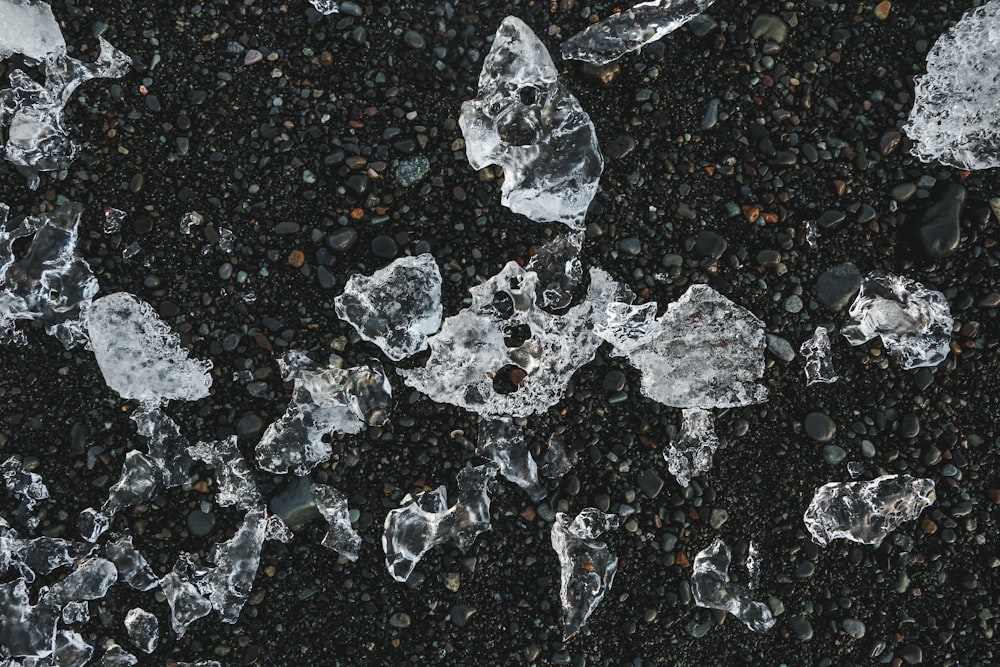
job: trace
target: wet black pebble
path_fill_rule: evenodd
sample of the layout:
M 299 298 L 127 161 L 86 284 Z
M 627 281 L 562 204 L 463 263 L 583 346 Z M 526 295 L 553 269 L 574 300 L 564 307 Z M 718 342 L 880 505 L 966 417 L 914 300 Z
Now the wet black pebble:
M 811 412 L 805 417 L 804 426 L 807 435 L 820 442 L 828 442 L 832 439 L 836 432 L 836 425 L 830 417 L 821 412 Z
M 693 250 L 695 255 L 702 258 L 711 258 L 716 259 L 720 257 L 726 249 L 728 245 L 726 239 L 722 236 L 714 232 L 705 230 L 698 233 Z
M 967 190 L 963 185 L 956 183 L 949 183 L 934 191 L 933 195 L 934 203 L 919 214 L 912 215 L 909 229 L 911 241 L 915 247 L 929 257 L 937 258 L 946 257 L 954 253 L 958 246 L 961 235 L 961 218 L 967 197 Z
M 371 245 L 372 252 L 379 257 L 389 259 L 395 257 L 398 251 L 398 246 L 391 236 L 384 235 L 379 235 L 372 240 Z
M 846 307 L 858 291 L 862 281 L 861 273 L 853 263 L 845 263 L 833 267 L 822 273 L 816 281 L 815 294 L 817 299 L 832 310 L 839 311 Z

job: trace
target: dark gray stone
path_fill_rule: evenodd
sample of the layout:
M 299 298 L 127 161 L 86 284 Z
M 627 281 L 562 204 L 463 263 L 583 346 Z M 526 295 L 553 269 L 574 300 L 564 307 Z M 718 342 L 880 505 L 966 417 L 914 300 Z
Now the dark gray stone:
M 815 295 L 819 301 L 834 311 L 839 311 L 846 307 L 858 292 L 862 282 L 862 275 L 855 265 L 848 262 L 831 268 L 820 275 L 816 282 Z
M 967 196 L 967 189 L 959 183 L 948 183 L 934 190 L 932 197 L 934 202 L 920 214 L 911 216 L 908 232 L 913 246 L 929 257 L 940 258 L 952 255 L 957 248 L 961 237 L 961 219 Z

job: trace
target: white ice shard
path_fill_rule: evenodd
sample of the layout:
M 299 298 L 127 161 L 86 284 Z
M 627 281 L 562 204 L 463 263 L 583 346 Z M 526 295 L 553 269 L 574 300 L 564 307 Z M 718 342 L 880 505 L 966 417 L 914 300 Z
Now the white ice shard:
M 567 453 L 564 439 L 561 435 L 553 434 L 549 440 L 548 446 L 544 454 L 541 466 L 539 466 L 541 474 L 546 478 L 557 480 L 562 478 L 572 467 L 572 463 Z
M 427 337 L 434 334 L 440 327 L 442 318 L 441 291 L 442 281 L 440 271 L 432 255 L 426 252 L 418 256 L 400 258 L 369 276 L 359 274 L 351 275 L 342 294 L 334 299 L 337 317 L 350 323 L 363 339 L 374 343 L 392 360 L 399 361 L 427 348 Z
M 125 617 L 124 624 L 130 640 L 132 644 L 142 651 L 148 654 L 153 652 L 158 644 L 159 636 L 159 626 L 157 617 L 138 606 L 128 611 Z
M 80 564 L 68 575 L 63 579 L 53 584 L 40 598 L 42 602 L 54 604 L 60 607 L 71 601 L 84 601 L 100 599 L 104 597 L 108 591 L 117 581 L 118 576 L 117 569 L 111 561 L 101 558 L 93 558 Z
M 625 356 L 642 374 L 642 391 L 646 396 L 671 407 L 690 408 L 738 407 L 766 401 L 767 390 L 756 382 L 763 376 L 765 339 L 763 322 L 753 314 L 706 285 L 692 285 L 677 301 L 668 305 L 667 312 L 656 321 L 650 332 L 650 304 L 636 308 L 617 307 L 606 311 L 607 323 L 597 328 L 597 333 L 614 345 L 616 354 Z
M 876 336 L 880 337 L 887 351 L 898 357 L 903 369 L 938 365 L 946 358 L 949 351 L 953 322 L 948 301 L 941 292 L 927 289 L 923 285 L 905 277 L 872 272 L 863 282 L 859 293 L 849 311 L 851 324 L 843 328 L 842 333 L 851 345 L 861 345 Z
M 335 0 L 310 0 L 311 3 L 316 10 L 320 13 L 326 15 L 334 14 L 339 12 L 339 7 Z
M 513 211 L 538 222 L 560 222 L 580 230 L 589 205 L 596 193 L 603 168 L 603 161 L 593 124 L 576 99 L 558 79 L 558 73 L 545 46 L 521 19 L 506 17 L 501 24 L 481 71 L 477 98 L 463 103 L 459 123 L 465 139 L 467 156 L 471 166 L 478 170 L 495 163 L 504 169 L 501 203 Z
M 65 52 L 66 44 L 63 35 L 48 3 L 37 0 L 0 0 L 0 59 L 5 59 L 16 53 L 35 60 L 44 60 L 47 56 Z
M 69 625 L 88 622 L 90 618 L 89 601 L 69 601 L 63 607 L 61 617 L 63 625 Z
M 291 351 L 279 361 L 284 379 L 294 381 L 293 395 L 285 414 L 269 426 L 257 445 L 255 453 L 257 465 L 264 470 L 281 474 L 291 471 L 298 475 L 305 475 L 317 465 L 329 459 L 332 452 L 331 444 L 323 439 L 333 433 L 353 434 L 360 432 L 364 427 L 381 425 L 387 420 L 392 401 L 391 387 L 379 364 L 343 369 L 333 363 L 323 368 L 299 351 Z
M 44 215 L 25 217 L 15 229 L 5 230 L 8 206 L 0 204 L 0 320 L 0 343 L 27 344 L 27 337 L 14 326 L 18 320 L 38 321 L 68 348 L 86 340 L 81 319 L 86 313 L 100 286 L 89 265 L 78 253 L 79 223 L 83 208 L 78 203 L 67 203 Z M 32 242 L 22 257 L 16 256 L 14 246 L 17 241 L 30 237 Z
M 88 334 L 98 364 L 107 384 L 125 399 L 135 399 L 148 406 L 154 407 L 168 400 L 197 400 L 207 396 L 212 383 L 211 362 L 192 359 L 178 337 L 165 322 L 160 319 L 149 304 L 128 293 L 118 292 L 96 299 L 87 313 Z
M 19 456 L 12 456 L 0 465 L 0 474 L 8 492 L 20 495 L 20 502 L 13 512 L 13 516 L 21 521 L 30 530 L 37 528 L 40 519 L 33 513 L 38 501 L 49 498 L 49 491 L 40 475 L 26 470 Z
M 171 609 L 171 623 L 173 631 L 179 636 L 183 636 L 191 623 L 209 614 L 212 610 L 212 603 L 205 597 L 197 584 L 204 573 L 190 555 L 182 553 L 171 571 L 160 580 L 160 586 Z
M 86 642 L 80 634 L 74 631 L 66 630 L 60 630 L 56 635 L 53 654 L 32 666 L 30 657 L 25 663 L 24 667 L 84 667 L 90 660 L 93 654 L 94 647 Z
M 499 467 L 500 474 L 508 480 L 518 485 L 536 502 L 545 497 L 548 493 L 539 481 L 537 464 L 532 457 L 522 431 L 509 417 L 499 417 L 491 418 L 485 417 L 480 420 L 479 433 L 479 442 L 476 450 L 479 455 L 495 462 Z
M 459 471 L 457 480 L 459 489 L 458 501 L 452 506 L 447 506 L 447 492 L 444 486 L 412 496 L 408 494 L 402 499 L 400 507 L 389 512 L 384 523 L 382 545 L 386 555 L 386 564 L 391 576 L 398 581 L 405 582 L 424 555 L 435 546 L 453 541 L 462 551 L 471 546 L 478 535 L 491 529 L 489 489 L 497 471 L 494 463 Z
M 204 589 L 213 607 L 225 623 L 236 623 L 247 599 L 249 598 L 259 565 L 262 546 L 267 534 L 268 523 L 265 510 L 258 508 L 246 512 L 240 526 L 232 538 L 215 546 L 212 559 L 215 564 L 204 579 Z
M 563 512 L 557 512 L 550 536 L 552 548 L 558 553 L 561 569 L 560 595 L 564 633 L 563 641 L 566 641 L 577 633 L 611 588 L 618 565 L 617 557 L 611 553 L 606 544 L 597 539 L 607 531 L 618 528 L 619 521 L 617 516 L 604 513 L 595 508 L 585 508 L 571 523 Z
M 673 32 L 706 10 L 716 0 L 652 0 L 636 4 L 630 9 L 615 13 L 568 39 L 560 46 L 563 59 L 584 61 L 598 66 L 606 64 L 661 38 Z
M 626 293 L 606 272 L 595 268 L 590 270 L 590 284 L 585 301 L 571 308 L 562 315 L 549 314 L 536 305 L 538 278 L 536 274 L 510 261 L 499 274 L 471 289 L 473 304 L 445 321 L 440 332 L 429 339 L 432 354 L 424 367 L 398 370 L 408 384 L 438 402 L 450 403 L 485 416 L 526 416 L 544 411 L 561 399 L 572 376 L 580 367 L 592 360 L 601 341 L 592 331 L 596 313 L 603 313 L 607 304 L 627 297 Z
M 807 386 L 818 383 L 835 383 L 839 378 L 834 369 L 831 354 L 831 346 L 827 329 L 817 325 L 811 338 L 803 342 L 799 351 L 805 360 L 805 374 L 807 382 Z
M 98 667 L 133 667 L 138 664 L 138 659 L 133 655 L 124 650 L 120 645 L 112 644 L 105 652 Z
M 121 229 L 122 223 L 127 216 L 126 212 L 119 209 L 109 207 L 104 210 L 105 218 L 102 227 L 103 232 L 109 235 L 118 233 Z
M 959 22 L 938 38 L 927 57 L 926 74 L 915 77 L 914 103 L 903 129 L 914 142 L 913 153 L 925 163 L 935 160 L 953 167 L 972 170 L 1000 167 L 1000 75 L 1000 1 L 993 0 L 968 11 Z
M 158 579 L 145 557 L 133 544 L 131 535 L 121 535 L 108 540 L 104 547 L 104 554 L 115 566 L 118 572 L 119 579 L 134 589 L 141 591 L 148 591 L 158 586 Z
M 193 459 L 201 461 L 213 467 L 215 471 L 217 489 L 215 502 L 222 507 L 233 506 L 246 510 L 256 507 L 262 502 L 254 477 L 253 471 L 237 446 L 237 437 L 234 435 L 224 440 L 213 442 L 200 442 L 188 448 L 187 452 Z
M 709 471 L 712 467 L 714 454 L 720 445 L 715 432 L 714 418 L 711 412 L 696 408 L 682 410 L 682 425 L 677 437 L 664 452 L 664 457 L 667 462 L 669 470 L 681 486 L 686 488 L 693 477 Z
M 773 627 L 776 621 L 766 603 L 753 601 L 747 588 L 732 583 L 729 574 L 731 559 L 731 551 L 723 541 L 717 537 L 709 547 L 698 553 L 694 561 L 691 582 L 691 588 L 696 606 L 721 610 L 733 615 L 754 632 L 764 632 Z
M 51 654 L 54 648 L 57 626 L 60 616 L 60 608 L 55 604 L 43 602 L 31 605 L 27 583 L 24 578 L 20 577 L 12 581 L 0 585 L 0 608 L 3 612 L 3 621 L 0 625 L 0 645 L 13 657 L 45 657 Z
M 878 544 L 891 532 L 904 522 L 915 520 L 923 510 L 936 500 L 934 480 L 923 478 L 915 478 L 908 475 L 885 475 L 872 480 L 842 483 L 832 482 L 818 488 L 804 516 L 806 526 L 816 543 L 824 546 L 832 539 L 844 538 L 856 542 L 867 544 Z
M 353 528 L 350 521 L 348 504 L 345 496 L 333 487 L 325 484 L 313 484 L 311 488 L 317 509 L 328 524 L 328 532 L 322 542 L 323 546 L 337 552 L 352 561 L 356 561 L 359 557 L 362 538 Z
M 544 308 L 556 311 L 565 309 L 569 306 L 583 275 L 582 264 L 579 257 L 584 237 L 584 232 L 576 232 L 555 238 L 537 249 L 536 253 L 529 262 L 526 269 L 537 274 L 536 291 L 536 303 Z

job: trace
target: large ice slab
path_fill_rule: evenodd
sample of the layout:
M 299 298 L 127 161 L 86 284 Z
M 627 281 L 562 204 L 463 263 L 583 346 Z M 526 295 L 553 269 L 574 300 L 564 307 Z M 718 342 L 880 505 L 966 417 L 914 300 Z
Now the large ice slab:
M 353 528 L 351 524 L 347 499 L 344 495 L 331 486 L 323 484 L 313 484 L 311 490 L 318 510 L 328 525 L 328 532 L 322 542 L 323 546 L 337 552 L 352 561 L 356 561 L 360 555 L 361 537 Z
M 375 344 L 391 359 L 397 362 L 427 348 L 427 338 L 440 328 L 442 316 L 441 295 L 442 281 L 440 271 L 432 255 L 426 252 L 418 256 L 400 258 L 369 276 L 357 274 L 350 276 L 343 293 L 334 299 L 337 317 L 350 323 L 362 338 Z
M 48 489 L 40 475 L 26 470 L 19 456 L 11 456 L 0 465 L 0 474 L 8 492 L 20 495 L 20 502 L 13 512 L 13 516 L 21 521 L 30 531 L 38 527 L 39 519 L 34 512 L 37 502 L 50 497 Z
M 763 322 L 753 314 L 706 285 L 691 285 L 681 298 L 669 305 L 665 314 L 651 324 L 649 304 L 637 307 L 615 304 L 606 310 L 605 318 L 595 331 L 613 345 L 617 354 L 625 356 L 642 374 L 642 391 L 648 397 L 669 406 L 683 408 L 737 407 L 766 401 L 767 390 L 757 382 L 763 375 L 765 338 Z
M 0 343 L 27 344 L 25 333 L 15 328 L 18 320 L 37 321 L 44 325 L 47 333 L 56 337 L 68 348 L 86 340 L 81 317 L 85 315 L 100 286 L 89 265 L 77 252 L 80 219 L 83 209 L 80 204 L 68 203 L 44 215 L 25 217 L 17 227 L 9 231 L 5 228 L 8 211 L 7 205 L 0 205 L 0 329 Z M 13 247 L 17 241 L 29 237 L 31 241 L 27 251 L 18 258 Z
M 773 627 L 776 621 L 766 603 L 753 601 L 747 589 L 732 582 L 729 575 L 729 569 L 731 561 L 731 551 L 721 539 L 715 539 L 711 545 L 697 554 L 693 566 L 691 589 L 696 605 L 707 608 L 722 610 L 733 615 L 755 632 L 764 632 Z
M 317 465 L 329 459 L 332 452 L 331 444 L 323 439 L 331 433 L 355 434 L 367 426 L 381 425 L 387 420 L 392 401 L 391 386 L 378 364 L 343 369 L 332 363 L 322 368 L 301 351 L 291 351 L 280 360 L 283 378 L 293 381 L 293 395 L 285 414 L 269 426 L 257 444 L 255 453 L 257 465 L 267 471 L 283 474 L 291 471 L 304 476 Z
M 564 633 L 563 641 L 566 641 L 577 633 L 611 588 L 618 565 L 617 557 L 608 550 L 607 544 L 598 540 L 606 531 L 618 528 L 618 516 L 604 513 L 595 508 L 585 508 L 571 522 L 563 512 L 558 512 L 550 534 L 551 545 L 558 555 L 561 568 L 560 595 Z
M 948 301 L 941 292 L 928 289 L 921 284 L 904 277 L 873 272 L 864 280 L 859 293 L 850 309 L 851 324 L 843 328 L 842 333 L 851 345 L 860 345 L 879 335 L 887 351 L 898 357 L 904 369 L 938 365 L 946 358 L 949 351 L 953 322 Z
M 663 37 L 673 32 L 706 10 L 716 0 L 653 0 L 639 3 L 631 8 L 611 15 L 570 38 L 562 44 L 561 51 L 563 59 L 584 61 L 596 65 L 604 65 Z
M 0 0 L 0 59 L 5 59 L 16 53 L 37 60 L 44 60 L 47 56 L 65 52 L 66 43 L 49 4 L 40 0 Z
M 926 74 L 915 77 L 914 103 L 903 129 L 914 142 L 913 153 L 924 162 L 937 160 L 954 168 L 973 170 L 1000 167 L 1000 30 L 1000 2 L 994 0 L 967 12 L 959 22 L 938 38 L 927 57 Z
M 522 431 L 509 417 L 481 418 L 479 429 L 479 442 L 476 450 L 478 454 L 497 463 L 500 474 L 520 487 L 536 502 L 544 497 L 548 493 L 539 481 L 537 464 L 530 453 Z
M 709 471 L 712 467 L 714 455 L 720 444 L 715 432 L 714 418 L 710 411 L 694 408 L 682 410 L 682 425 L 677 437 L 663 453 L 668 465 L 668 469 L 682 487 L 687 487 L 693 477 Z
M 96 359 L 107 384 L 124 398 L 138 400 L 145 405 L 155 406 L 169 400 L 197 400 L 207 396 L 212 383 L 210 361 L 191 359 L 188 352 L 181 344 L 179 337 L 157 315 L 149 304 L 128 293 L 118 292 L 94 300 L 87 316 L 88 333 Z
M 811 338 L 803 342 L 799 351 L 805 360 L 805 374 L 807 386 L 818 383 L 835 383 L 839 378 L 834 369 L 831 353 L 831 346 L 827 329 L 817 325 Z
M 459 121 L 466 143 L 466 152 L 471 166 L 478 170 L 495 163 L 505 169 L 500 202 L 514 211 L 538 222 L 560 222 L 581 230 L 588 206 L 596 193 L 603 168 L 603 161 L 593 124 L 576 99 L 558 79 L 558 73 L 546 48 L 525 23 L 514 17 L 506 17 L 500 26 L 481 70 L 477 98 L 463 103 Z
M 933 480 L 902 475 L 886 475 L 872 480 L 844 483 L 832 482 L 818 488 L 804 516 L 805 523 L 815 542 L 823 546 L 833 539 L 843 538 L 856 542 L 868 544 L 878 543 L 904 522 L 915 520 L 923 510 L 936 500 L 935 486 Z
M 389 512 L 384 522 L 382 544 L 386 557 L 386 565 L 391 576 L 398 581 L 405 582 L 424 555 L 435 546 L 449 542 L 455 543 L 462 551 L 471 546 L 478 535 L 491 529 L 489 489 L 497 471 L 494 463 L 459 471 L 458 478 L 459 493 L 457 502 L 449 507 L 447 503 L 447 492 L 445 486 L 413 495 L 408 494 L 402 499 L 400 507 Z

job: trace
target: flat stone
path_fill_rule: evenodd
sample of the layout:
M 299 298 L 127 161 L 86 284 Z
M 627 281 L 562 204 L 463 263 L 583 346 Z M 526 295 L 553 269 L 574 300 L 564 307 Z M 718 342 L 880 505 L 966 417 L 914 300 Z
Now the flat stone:
M 766 336 L 767 348 L 769 352 L 777 358 L 783 361 L 790 362 L 795 358 L 796 354 L 790 342 L 783 338 L 773 334 L 768 333 Z
M 270 505 L 271 511 L 280 518 L 290 529 L 295 530 L 320 516 L 311 487 L 313 481 L 308 477 L 295 477 L 284 490 L 272 497 Z
M 716 259 L 720 257 L 729 245 L 724 237 L 712 231 L 705 230 L 698 233 L 693 250 L 694 255 L 703 258 L 711 258 Z
M 846 219 L 846 215 L 844 212 L 835 210 L 828 210 L 821 215 L 817 220 L 817 225 L 822 229 L 831 229 L 837 227 Z
M 835 465 L 843 461 L 846 457 L 847 453 L 843 448 L 836 445 L 828 444 L 823 447 L 822 454 L 825 463 L 831 465 Z
M 783 43 L 787 37 L 788 27 L 786 23 L 779 17 L 773 14 L 765 13 L 760 13 L 754 20 L 751 25 L 750 34 L 754 39 L 764 38 L 779 44 Z
M 807 641 L 811 639 L 813 635 L 813 630 L 809 621 L 804 617 L 800 615 L 795 615 L 789 619 L 789 627 L 795 635 L 800 641 Z
M 808 436 L 819 442 L 828 442 L 832 439 L 836 432 L 836 425 L 831 418 L 824 413 L 820 412 L 812 412 L 806 415 L 804 422 L 804 427 Z
M 900 645 L 896 652 L 898 656 L 907 664 L 921 664 L 923 659 L 921 647 L 911 643 L 906 643 L 901 645 Z
M 967 196 L 967 189 L 959 183 L 948 183 L 932 192 L 933 203 L 917 216 L 912 216 L 907 226 L 911 242 L 914 247 L 930 257 L 940 258 L 952 255 L 957 248 L 961 237 L 961 219 Z
M 664 481 L 654 470 L 646 469 L 640 472 L 637 480 L 640 490 L 650 498 L 656 498 L 664 486 Z
M 819 301 L 834 311 L 843 310 L 852 300 L 860 288 L 862 281 L 862 275 L 855 265 L 849 262 L 832 267 L 819 276 L 816 283 L 815 296 Z

